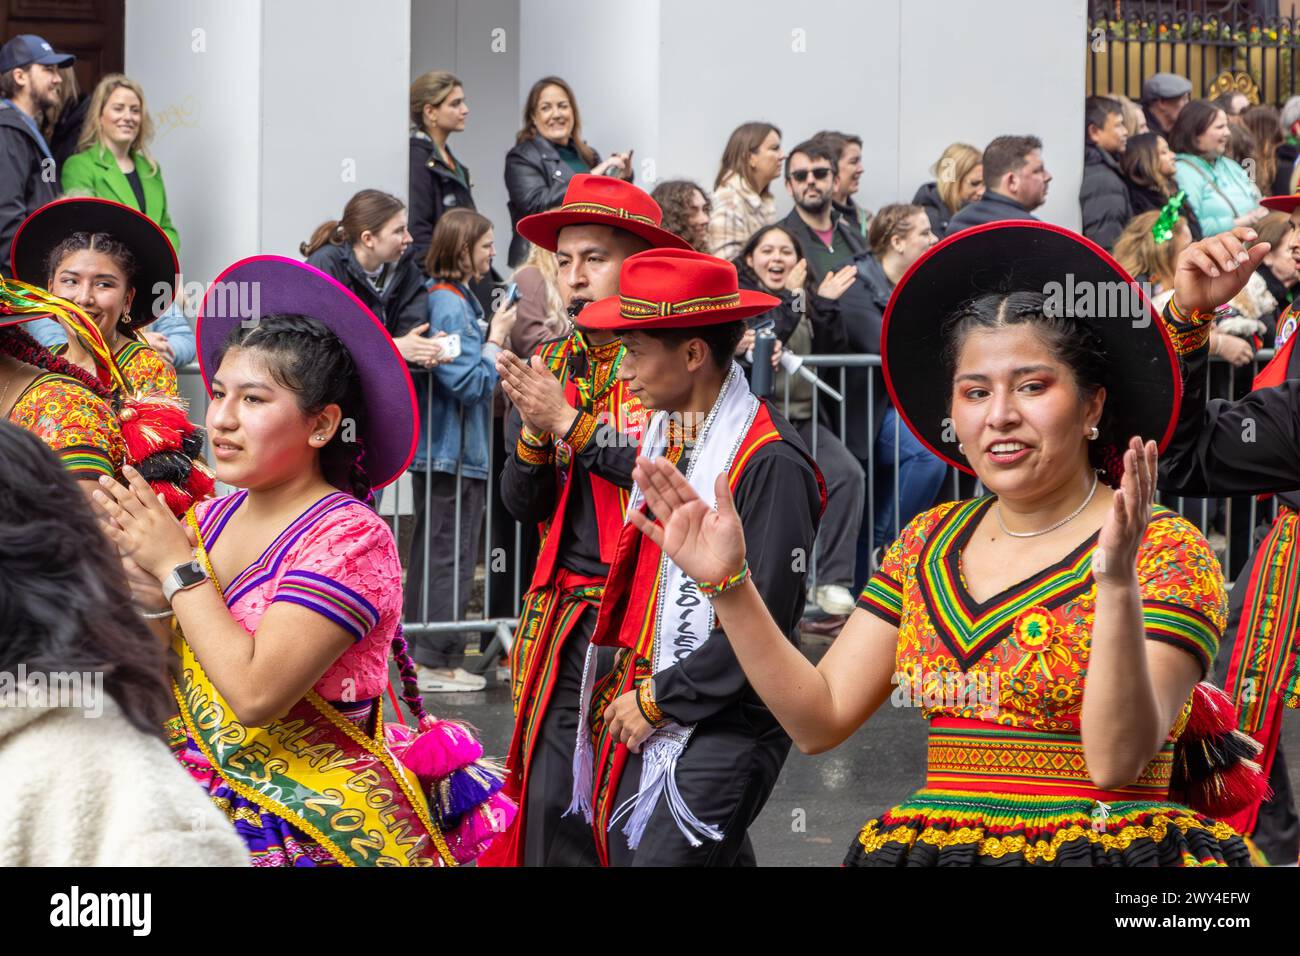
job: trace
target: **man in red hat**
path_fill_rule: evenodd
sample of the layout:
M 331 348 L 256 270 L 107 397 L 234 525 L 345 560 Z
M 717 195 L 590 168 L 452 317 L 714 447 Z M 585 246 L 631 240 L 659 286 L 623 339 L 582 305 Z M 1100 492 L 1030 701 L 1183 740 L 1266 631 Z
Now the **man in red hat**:
M 820 473 L 792 426 L 765 401 L 755 397 L 733 356 L 747 317 L 770 310 L 777 300 L 762 293 L 739 290 L 733 264 L 695 252 L 655 250 L 630 257 L 622 266 L 618 295 L 603 299 L 583 311 L 587 328 L 619 331 L 626 352 L 617 376 L 653 415 L 646 427 L 640 454 L 672 460 L 706 502 L 715 505 L 718 484 L 729 481 L 741 521 L 755 543 L 747 569 L 731 582 L 692 581 L 628 520 L 621 529 L 592 643 L 619 648 L 616 666 L 603 680 L 588 674 L 581 725 L 585 731 L 575 763 L 574 804 L 590 815 L 601 863 L 614 866 L 753 865 L 754 855 L 747 833 L 773 788 L 792 742 L 749 685 L 725 635 L 716 625 L 709 597 L 752 577 L 776 621 L 795 641 L 805 599 L 806 569 L 826 496 Z M 634 484 L 626 514 L 645 511 L 644 497 Z
M 1161 491 L 1195 497 L 1276 492 L 1277 514 L 1269 531 L 1246 560 L 1245 572 L 1231 589 L 1223 648 L 1230 648 L 1222 685 L 1238 704 L 1238 729 L 1253 736 L 1262 748 L 1257 761 L 1268 774 L 1272 796 L 1224 820 L 1249 837 L 1273 865 L 1294 865 L 1300 849 L 1300 827 L 1280 739 L 1284 708 L 1300 707 L 1300 661 L 1293 638 L 1300 630 L 1300 494 L 1300 353 L 1296 348 L 1297 315 L 1293 303 L 1277 319 L 1274 358 L 1256 375 L 1251 393 L 1239 401 L 1206 400 L 1208 335 L 1217 305 L 1232 299 L 1244 286 L 1268 250 L 1267 244 L 1247 247 L 1256 237 L 1254 230 L 1241 227 L 1195 244 L 1180 256 L 1174 297 L 1163 315 L 1180 356 L 1185 389 L 1176 433 L 1161 463 Z M 1265 207 L 1290 214 L 1293 225 L 1300 225 L 1300 195 L 1265 197 Z
M 489 865 L 593 865 L 598 861 L 590 829 L 579 815 L 565 816 L 571 797 L 580 690 L 589 642 L 632 479 L 638 432 L 646 415 L 617 375 L 624 349 L 612 332 L 585 329 L 582 309 L 593 301 L 616 293 L 620 266 L 629 255 L 655 247 L 688 248 L 686 242 L 662 229 L 660 207 L 643 190 L 615 178 L 582 174 L 572 178 L 561 207 L 521 219 L 517 229 L 526 239 L 557 254 L 561 292 L 576 326 L 568 336 L 542 344 L 530 362 L 504 351 L 498 361 L 503 389 L 513 405 L 505 428 L 509 454 L 502 477 L 502 499 L 515 519 L 540 526 L 542 544 L 511 650 L 512 691 L 516 721 L 507 761 L 507 793 L 521 808 L 515 824 L 485 859 Z M 606 669 L 613 655 L 606 653 L 587 666 Z

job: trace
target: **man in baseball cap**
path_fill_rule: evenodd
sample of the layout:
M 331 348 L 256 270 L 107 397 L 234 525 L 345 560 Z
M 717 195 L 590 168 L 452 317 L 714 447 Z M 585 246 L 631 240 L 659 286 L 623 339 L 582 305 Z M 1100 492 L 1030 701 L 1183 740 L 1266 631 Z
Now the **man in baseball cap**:
M 0 275 L 9 277 L 10 246 L 18 226 L 29 214 L 58 197 L 58 177 L 55 161 L 38 125 L 38 117 L 46 110 L 58 105 L 62 79 L 58 69 L 73 64 L 76 56 L 56 51 L 40 36 L 25 34 L 13 37 L 0 48 Z
M 1155 132 L 1167 138 L 1181 109 L 1189 102 L 1192 85 L 1186 77 L 1171 73 L 1156 73 L 1145 80 L 1142 86 L 1141 98 L 1150 131 Z

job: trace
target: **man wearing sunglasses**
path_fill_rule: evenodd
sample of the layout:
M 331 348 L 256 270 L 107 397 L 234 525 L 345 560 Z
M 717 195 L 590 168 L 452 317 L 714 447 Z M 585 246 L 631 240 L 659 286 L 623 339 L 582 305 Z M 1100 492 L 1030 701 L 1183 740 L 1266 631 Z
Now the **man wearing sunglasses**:
M 785 185 L 794 202 L 794 208 L 782 224 L 799 242 L 806 257 L 810 288 L 817 289 L 826 273 L 843 267 L 865 250 L 861 235 L 835 211 L 833 202 L 837 184 L 836 168 L 838 158 L 828 145 L 814 140 L 809 140 L 793 148 L 786 159 Z

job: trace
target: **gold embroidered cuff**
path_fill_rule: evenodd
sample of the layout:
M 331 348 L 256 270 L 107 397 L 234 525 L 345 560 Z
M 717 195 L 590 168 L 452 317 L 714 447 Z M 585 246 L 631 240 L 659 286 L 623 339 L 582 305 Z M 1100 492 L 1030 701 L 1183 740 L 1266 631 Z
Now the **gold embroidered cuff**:
M 647 678 L 640 683 L 637 692 L 637 704 L 639 710 L 648 723 L 654 726 L 666 722 L 667 718 L 656 704 L 653 695 L 653 684 L 652 679 Z
M 523 463 L 536 466 L 549 464 L 552 460 L 552 450 L 549 446 L 540 448 L 531 445 L 525 442 L 521 435 L 516 447 L 516 456 Z
M 1172 297 L 1161 317 L 1176 353 L 1180 357 L 1188 355 L 1206 346 L 1212 327 L 1213 313 L 1207 314 L 1196 311 L 1189 314 L 1182 312 Z
M 596 432 L 598 424 L 597 419 L 592 414 L 585 412 L 580 412 L 564 438 L 565 442 L 570 445 L 575 455 L 583 451 L 590 442 Z

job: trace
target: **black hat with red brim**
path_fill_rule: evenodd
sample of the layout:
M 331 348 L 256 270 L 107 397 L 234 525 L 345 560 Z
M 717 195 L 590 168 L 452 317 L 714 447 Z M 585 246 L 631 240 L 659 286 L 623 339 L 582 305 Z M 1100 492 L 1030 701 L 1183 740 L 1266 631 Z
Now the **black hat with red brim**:
M 578 320 L 583 328 L 621 332 L 695 328 L 734 322 L 769 311 L 781 304 L 779 299 L 768 294 L 739 288 L 736 268 L 731 262 L 694 251 L 655 248 L 625 258 L 620 271 L 619 294 L 601 299 L 585 307 Z
M 527 240 L 551 252 L 557 252 L 559 231 L 567 227 L 577 225 L 602 225 L 628 232 L 645 240 L 655 248 L 690 250 L 689 242 L 662 228 L 662 210 L 652 197 L 634 185 L 613 177 L 579 173 L 570 180 L 563 202 L 558 208 L 524 217 L 517 224 L 516 231 Z
M 968 473 L 974 472 L 959 450 L 949 408 L 953 382 L 946 380 L 939 360 L 945 349 L 944 324 L 966 304 L 988 294 L 1035 292 L 1047 295 L 1046 310 L 1085 323 L 1101 342 L 1111 373 L 1104 384 L 1117 442 L 1126 446 L 1130 436 L 1156 441 L 1164 451 L 1176 426 L 1182 391 L 1178 361 L 1164 324 L 1140 285 L 1101 247 L 1071 230 L 1035 220 L 1009 220 L 970 228 L 939 242 L 918 259 L 897 284 L 885 312 L 882 331 L 882 358 L 888 394 L 904 421 L 918 440 L 942 459 Z
M 19 226 L 11 246 L 11 267 L 15 278 L 45 289 L 50 279 L 48 258 L 58 246 L 75 233 L 108 234 L 127 248 L 135 259 L 136 272 L 131 280 L 135 294 L 131 309 L 131 328 L 139 329 L 151 323 L 168 310 L 178 291 L 180 280 L 178 261 L 174 249 L 162 229 L 143 213 L 117 202 L 88 197 L 53 200 L 32 212 Z

